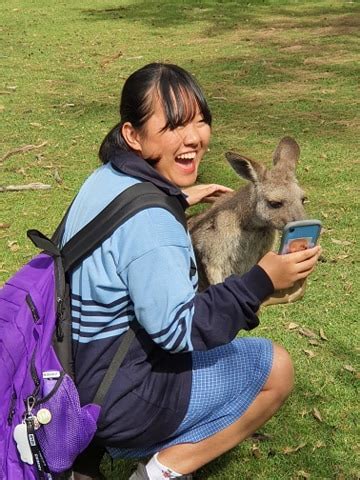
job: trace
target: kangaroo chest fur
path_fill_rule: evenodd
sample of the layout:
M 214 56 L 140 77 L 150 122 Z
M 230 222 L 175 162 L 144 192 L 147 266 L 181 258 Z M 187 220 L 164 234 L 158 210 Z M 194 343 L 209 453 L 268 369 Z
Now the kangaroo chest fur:
M 210 228 L 198 236 L 196 230 L 192 230 L 193 243 L 196 256 L 199 267 L 199 285 L 205 287 L 209 284 L 214 284 L 222 282 L 231 274 L 237 274 L 241 275 L 250 270 L 252 266 L 256 264 L 262 256 L 272 248 L 275 238 L 275 231 L 270 229 L 246 230 L 239 228 L 235 218 L 219 215 L 216 219 L 217 228 Z
M 248 271 L 268 251 L 272 248 L 276 234 L 273 228 L 259 228 L 254 226 L 244 210 L 240 218 L 237 209 L 233 207 L 232 199 L 212 208 L 203 214 L 190 218 L 189 225 L 199 270 L 199 285 L 200 289 L 206 288 L 209 284 L 214 284 L 222 282 L 231 274 L 237 274 L 241 275 Z

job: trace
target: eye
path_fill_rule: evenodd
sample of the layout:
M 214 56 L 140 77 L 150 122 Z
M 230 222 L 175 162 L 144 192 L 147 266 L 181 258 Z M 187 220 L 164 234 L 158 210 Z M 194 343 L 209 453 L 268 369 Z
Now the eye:
M 269 207 L 275 209 L 281 208 L 283 206 L 283 202 L 279 201 L 274 201 L 268 200 L 267 202 Z

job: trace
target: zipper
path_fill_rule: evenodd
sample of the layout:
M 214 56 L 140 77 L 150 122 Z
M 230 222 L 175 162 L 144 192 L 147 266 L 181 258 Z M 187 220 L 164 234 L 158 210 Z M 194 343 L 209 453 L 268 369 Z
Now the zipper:
M 57 299 L 56 320 L 56 337 L 58 342 L 62 342 L 64 338 L 64 335 L 62 327 L 63 317 L 63 311 L 64 307 L 62 298 L 58 297 Z
M 36 347 L 35 347 L 31 360 L 30 366 L 30 370 L 31 376 L 35 385 L 35 388 L 33 393 L 32 396 L 36 398 L 39 392 L 41 383 L 36 369 L 35 362 Z
M 54 268 L 55 280 L 56 302 L 56 326 L 55 330 L 56 338 L 58 342 L 62 342 L 64 337 L 62 326 L 63 319 L 64 313 L 64 299 L 66 295 L 66 288 L 65 273 L 63 270 L 62 257 L 54 257 Z
M 40 316 L 36 307 L 29 293 L 26 296 L 26 302 L 29 307 L 32 314 L 33 319 L 36 324 L 40 319 Z
M 17 398 L 17 396 L 15 390 L 13 390 L 13 391 L 10 402 L 10 406 L 8 415 L 7 420 L 8 425 L 11 426 L 13 418 L 15 414 L 15 405 Z

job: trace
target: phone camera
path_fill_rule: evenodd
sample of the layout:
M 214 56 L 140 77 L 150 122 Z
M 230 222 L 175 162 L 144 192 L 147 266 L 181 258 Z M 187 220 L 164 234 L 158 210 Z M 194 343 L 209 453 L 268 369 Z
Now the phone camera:
M 295 231 L 295 229 L 293 227 L 288 230 L 291 232 L 291 233 Z

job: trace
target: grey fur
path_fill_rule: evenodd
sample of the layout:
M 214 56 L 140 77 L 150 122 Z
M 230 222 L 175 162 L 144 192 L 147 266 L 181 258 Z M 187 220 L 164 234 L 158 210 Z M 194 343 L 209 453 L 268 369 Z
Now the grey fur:
M 198 263 L 200 291 L 210 284 L 222 282 L 225 278 L 234 273 L 242 275 L 258 262 L 261 257 L 273 247 L 277 230 L 282 230 L 286 223 L 306 218 L 303 205 L 305 196 L 296 179 L 295 172 L 301 150 L 295 140 L 285 136 L 279 143 L 273 155 L 273 169 L 268 169 L 263 165 L 248 158 L 233 152 L 226 153 L 226 158 L 238 175 L 250 182 L 235 192 L 224 196 L 205 212 L 189 218 L 188 222 Z M 275 203 L 268 202 L 281 202 L 280 206 Z

